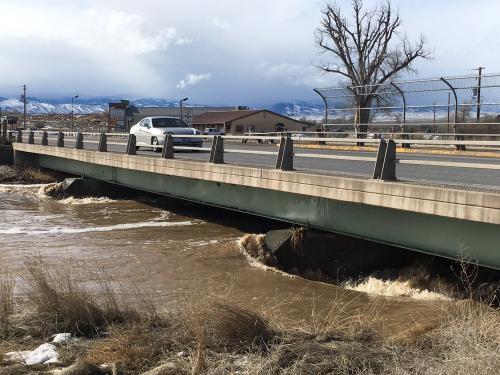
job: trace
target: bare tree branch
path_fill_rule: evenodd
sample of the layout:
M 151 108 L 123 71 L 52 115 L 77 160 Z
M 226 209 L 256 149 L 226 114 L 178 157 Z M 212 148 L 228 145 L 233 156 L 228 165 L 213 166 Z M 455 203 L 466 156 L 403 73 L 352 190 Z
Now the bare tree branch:
M 401 23 L 399 12 L 394 10 L 390 0 L 383 0 L 379 5 L 372 9 L 366 9 L 362 0 L 352 0 L 351 4 L 353 12 L 350 22 L 342 13 L 339 6 L 334 3 L 326 6 L 321 23 L 316 32 L 316 42 L 320 50 L 326 54 L 333 56 L 334 62 L 322 64 L 316 67 L 327 73 L 338 74 L 349 79 L 350 86 L 359 88 L 353 91 L 356 101 L 361 108 L 368 108 L 368 113 L 360 113 L 360 123 L 368 122 L 370 116 L 369 109 L 372 102 L 381 100 L 377 95 L 377 91 L 382 84 L 388 80 L 394 78 L 403 71 L 416 72 L 413 63 L 418 59 L 431 59 L 431 53 L 425 48 L 425 40 L 422 35 L 415 43 L 410 42 L 405 33 L 400 31 Z

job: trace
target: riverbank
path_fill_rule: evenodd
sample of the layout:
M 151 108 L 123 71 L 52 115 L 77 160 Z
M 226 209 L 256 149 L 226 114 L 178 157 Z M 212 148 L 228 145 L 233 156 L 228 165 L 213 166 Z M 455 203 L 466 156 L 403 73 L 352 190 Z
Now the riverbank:
M 12 166 L 6 165 L 0 165 L 0 184 L 45 184 L 57 182 L 59 180 L 63 177 L 61 173 L 38 169 L 30 168 L 20 168 Z
M 406 329 L 387 337 L 380 328 L 385 318 L 381 313 L 383 300 L 375 299 L 355 314 L 343 315 L 338 307 L 350 305 L 352 296 L 340 293 L 328 306 L 312 307 L 302 318 L 290 321 L 286 315 L 276 314 L 278 306 L 256 307 L 232 294 L 231 289 L 189 297 L 176 308 L 164 309 L 162 302 L 139 291 L 126 295 L 110 287 L 115 284 L 103 272 L 72 267 L 54 269 L 38 257 L 25 261 L 25 272 L 21 281 L 24 293 L 23 297 L 13 297 L 14 279 L 2 274 L 0 287 L 0 374 L 54 374 L 71 375 L 98 374 L 137 374 L 150 375 L 173 374 L 401 374 L 496 374 L 500 364 L 500 312 L 472 300 L 448 301 L 439 304 L 439 318 L 423 323 L 408 322 Z M 45 354 L 37 356 L 29 352 L 37 348 Z

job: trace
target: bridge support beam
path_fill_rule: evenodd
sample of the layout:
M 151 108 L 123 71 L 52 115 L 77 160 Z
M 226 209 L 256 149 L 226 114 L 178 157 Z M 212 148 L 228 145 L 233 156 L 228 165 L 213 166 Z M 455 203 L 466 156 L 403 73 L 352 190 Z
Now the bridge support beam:
M 41 144 L 43 146 L 48 146 L 48 135 L 47 131 L 43 131 L 42 135 L 42 139 Z
M 136 145 L 136 137 L 134 134 L 130 134 L 128 138 L 128 140 L 126 152 L 127 155 L 136 155 L 137 148 Z
M 276 165 L 276 169 L 287 171 L 293 171 L 293 140 L 289 137 L 282 137 L 280 143 Z
M 173 138 L 171 134 L 167 134 L 165 139 L 164 146 L 162 152 L 162 158 L 165 159 L 174 159 L 174 151 Z
M 64 147 L 64 134 L 63 132 L 59 132 L 58 135 L 57 143 L 57 147 Z
M 223 164 L 224 162 L 224 154 L 223 139 L 221 136 L 217 136 L 215 137 L 214 137 L 211 151 L 210 156 L 210 162 L 214 164 Z
M 34 132 L 32 131 L 29 132 L 28 140 L 28 144 L 32 144 L 36 143 L 34 141 Z
M 80 132 L 78 132 L 76 136 L 75 150 L 76 149 L 83 149 L 83 134 Z
M 100 135 L 98 147 L 98 151 L 101 152 L 107 152 L 107 137 L 106 133 L 102 132 Z

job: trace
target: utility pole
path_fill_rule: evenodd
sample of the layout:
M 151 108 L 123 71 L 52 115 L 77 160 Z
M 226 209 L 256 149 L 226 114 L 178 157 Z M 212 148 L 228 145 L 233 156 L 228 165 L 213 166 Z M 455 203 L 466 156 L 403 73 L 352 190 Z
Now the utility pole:
M 71 101 L 71 131 L 74 131 L 74 99 L 78 98 L 80 96 L 78 95 L 73 95 Z
M 23 129 L 26 130 L 26 110 L 27 106 L 26 91 L 26 85 L 23 85 Z
M 485 67 L 479 67 L 476 69 L 473 70 L 478 70 L 478 78 L 477 97 L 477 116 L 476 118 L 478 123 L 480 121 L 481 107 L 481 90 L 482 72 Z

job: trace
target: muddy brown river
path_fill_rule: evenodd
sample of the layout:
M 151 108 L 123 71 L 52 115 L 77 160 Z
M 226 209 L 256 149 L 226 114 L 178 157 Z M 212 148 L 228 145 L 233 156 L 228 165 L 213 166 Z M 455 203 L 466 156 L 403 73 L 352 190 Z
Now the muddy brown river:
M 436 318 L 440 301 L 448 298 L 443 294 L 416 289 L 407 283 L 396 281 L 388 282 L 371 277 L 366 283 L 348 288 L 308 280 L 260 267 L 242 252 L 238 240 L 247 233 L 263 233 L 270 224 L 258 219 L 226 211 L 150 196 L 116 200 L 105 198 L 91 198 L 54 200 L 43 193 L 44 185 L 0 185 L 0 269 L 18 277 L 16 293 L 22 293 L 22 281 L 23 263 L 28 256 L 39 255 L 55 269 L 70 261 L 86 268 L 104 269 L 122 293 L 133 293 L 138 289 L 159 299 L 167 306 L 174 306 L 181 300 L 210 294 L 227 293 L 240 302 L 249 304 L 257 308 L 271 308 L 285 320 L 309 319 L 312 314 L 321 314 L 336 308 L 339 314 L 356 314 L 377 300 L 383 320 L 382 331 L 389 333 L 403 329 L 411 322 Z

